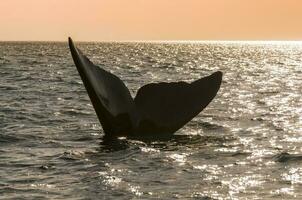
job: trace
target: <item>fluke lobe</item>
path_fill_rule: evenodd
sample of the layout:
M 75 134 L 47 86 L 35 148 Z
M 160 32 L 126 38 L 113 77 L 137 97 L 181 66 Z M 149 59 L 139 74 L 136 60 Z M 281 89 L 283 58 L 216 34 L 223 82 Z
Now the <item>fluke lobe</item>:
M 130 137 L 169 137 L 202 111 L 212 100 L 216 95 L 220 87 L 222 79 L 222 72 L 218 71 L 208 76 L 195 81 L 191 83 L 181 82 L 169 82 L 153 83 L 145 85 L 138 90 L 135 98 L 133 99 L 128 89 L 122 81 L 115 75 L 93 64 L 74 44 L 71 38 L 69 38 L 69 46 L 75 64 L 89 96 L 99 120 L 107 137 L 119 137 L 123 136 Z

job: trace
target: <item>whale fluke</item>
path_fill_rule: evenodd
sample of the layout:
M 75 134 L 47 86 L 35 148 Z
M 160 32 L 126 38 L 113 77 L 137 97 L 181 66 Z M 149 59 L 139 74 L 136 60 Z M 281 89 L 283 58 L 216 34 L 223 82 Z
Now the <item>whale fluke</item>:
M 212 100 L 216 95 L 220 87 L 222 79 L 222 72 L 218 71 L 208 76 L 195 81 L 191 83 L 181 82 L 174 82 L 168 83 L 164 82 L 147 84 L 139 89 L 134 100 L 132 97 L 126 85 L 115 75 L 93 64 L 74 44 L 71 38 L 69 38 L 69 46 L 75 64 L 89 96 L 96 113 L 105 133 L 105 136 L 114 137 L 124 136 L 131 137 L 149 137 L 154 135 L 167 136 L 171 135 L 183 126 L 202 111 Z

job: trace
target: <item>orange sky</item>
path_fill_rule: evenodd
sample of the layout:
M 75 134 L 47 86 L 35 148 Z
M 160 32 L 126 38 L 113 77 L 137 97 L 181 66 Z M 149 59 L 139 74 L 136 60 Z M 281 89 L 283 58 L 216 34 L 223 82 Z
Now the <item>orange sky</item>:
M 302 40 L 302 0 L 0 0 L 0 40 L 66 40 L 67 36 L 72 36 L 75 40 L 90 41 L 125 40 Z

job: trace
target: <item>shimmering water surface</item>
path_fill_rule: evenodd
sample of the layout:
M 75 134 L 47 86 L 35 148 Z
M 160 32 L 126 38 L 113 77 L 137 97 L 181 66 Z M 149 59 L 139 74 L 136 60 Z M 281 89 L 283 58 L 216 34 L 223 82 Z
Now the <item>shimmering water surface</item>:
M 302 44 L 271 43 L 195 43 L 191 44 L 163 43 L 80 43 L 79 47 L 95 62 L 122 78 L 134 95 L 138 88 L 147 83 L 162 81 L 192 81 L 220 69 L 224 73 L 222 86 L 217 96 L 207 108 L 178 132 L 176 137 L 169 141 L 156 141 L 147 143 L 124 139 L 116 141 L 102 141 L 103 132 L 92 107 L 72 60 L 66 43 L 7 43 L 1 42 L 0 50 L 0 199 L 191 199 L 302 199 Z

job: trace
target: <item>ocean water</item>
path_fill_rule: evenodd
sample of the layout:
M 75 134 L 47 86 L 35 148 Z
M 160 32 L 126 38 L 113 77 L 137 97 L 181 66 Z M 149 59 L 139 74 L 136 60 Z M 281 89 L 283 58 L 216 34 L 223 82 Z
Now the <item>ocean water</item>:
M 155 141 L 146 143 L 139 141 L 123 139 L 115 141 L 103 141 L 103 132 L 71 57 L 66 43 L 12 42 L 1 42 L 0 47 L 0 199 L 302 199 L 302 43 L 205 43 L 78 43 L 79 48 L 95 63 L 104 65 L 106 69 L 119 76 L 126 84 L 133 95 L 143 85 L 151 82 L 170 81 L 192 81 L 220 69 L 224 74 L 221 89 L 209 106 L 189 123 L 177 132 L 177 136 L 169 141 Z

